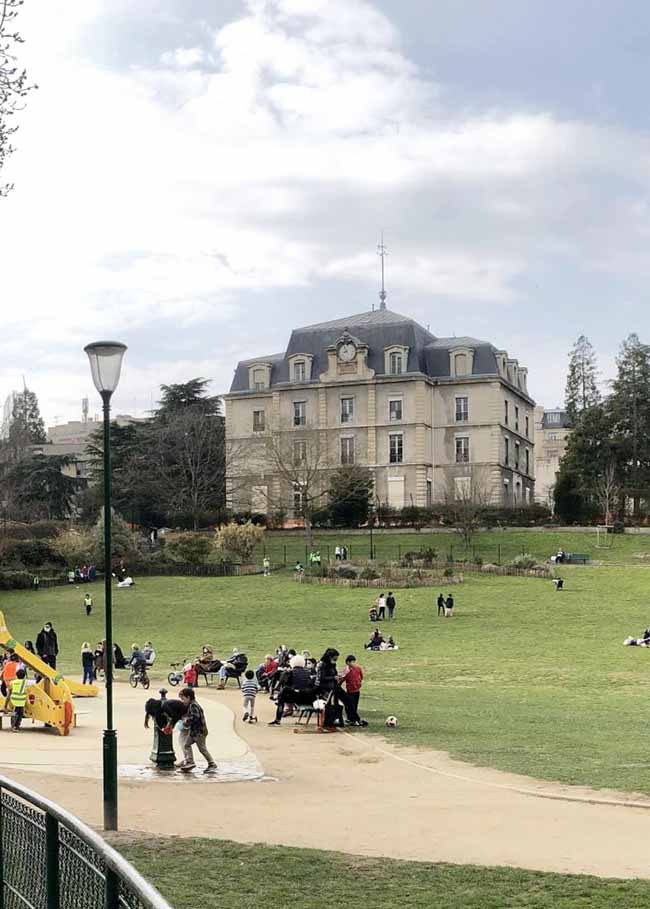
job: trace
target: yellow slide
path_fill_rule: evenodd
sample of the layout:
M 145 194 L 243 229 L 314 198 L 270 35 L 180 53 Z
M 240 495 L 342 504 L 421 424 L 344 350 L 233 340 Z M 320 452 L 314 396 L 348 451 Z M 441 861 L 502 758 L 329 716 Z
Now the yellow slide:
M 67 735 L 73 724 L 74 714 L 73 695 L 84 697 L 96 696 L 99 692 L 96 685 L 83 685 L 79 682 L 66 680 L 60 673 L 43 662 L 39 657 L 27 650 L 13 638 L 7 628 L 3 613 L 0 611 L 0 648 L 14 651 L 25 664 L 43 678 L 37 683 L 29 686 L 27 691 L 28 695 L 25 716 L 51 725 L 62 735 Z

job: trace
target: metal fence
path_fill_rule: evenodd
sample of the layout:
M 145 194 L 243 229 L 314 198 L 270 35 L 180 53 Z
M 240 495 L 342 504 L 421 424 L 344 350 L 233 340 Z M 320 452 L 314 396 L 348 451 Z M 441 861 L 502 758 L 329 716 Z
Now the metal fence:
M 0 909 L 171 909 L 165 900 L 131 865 L 92 830 L 68 812 L 30 790 L 0 776 Z

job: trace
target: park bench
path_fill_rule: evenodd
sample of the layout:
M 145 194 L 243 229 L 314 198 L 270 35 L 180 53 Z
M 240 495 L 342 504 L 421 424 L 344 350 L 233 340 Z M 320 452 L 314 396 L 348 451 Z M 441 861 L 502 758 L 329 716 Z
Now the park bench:
M 586 554 L 574 553 L 568 553 L 565 560 L 565 564 L 585 564 L 590 561 L 590 556 Z

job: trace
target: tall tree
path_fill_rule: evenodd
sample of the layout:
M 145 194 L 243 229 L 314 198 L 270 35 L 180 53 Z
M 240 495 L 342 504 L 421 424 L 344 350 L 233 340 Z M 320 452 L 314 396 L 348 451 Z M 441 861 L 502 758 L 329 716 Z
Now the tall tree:
M 2 494 L 11 505 L 12 514 L 25 520 L 36 520 L 42 518 L 60 520 L 67 518 L 71 513 L 73 497 L 78 487 L 78 481 L 62 472 L 71 463 L 67 456 L 46 456 L 41 454 L 23 458 L 6 473 L 2 481 Z
M 37 397 L 34 392 L 25 387 L 23 391 L 15 395 L 8 438 L 3 445 L 3 460 L 7 463 L 16 463 L 32 453 L 32 446 L 46 444 L 46 435 L 44 422 L 41 416 Z
M 598 404 L 601 399 L 598 387 L 598 372 L 594 350 L 587 336 L 581 335 L 575 343 L 569 355 L 569 365 L 565 395 L 565 408 L 573 425 L 577 419 L 579 414 Z
M 609 408 L 601 404 L 590 407 L 578 415 L 567 443 L 567 448 L 561 462 L 554 493 L 556 511 L 564 521 L 575 522 L 596 517 L 600 508 L 600 498 L 597 494 L 613 464 L 618 482 L 620 472 L 617 443 L 614 434 L 614 423 Z
M 363 524 L 369 519 L 370 503 L 374 488 L 374 479 L 371 471 L 366 467 L 358 465 L 345 465 L 334 471 L 330 478 L 329 485 L 329 510 L 333 525 L 351 527 Z
M 18 111 L 23 107 L 26 97 L 31 88 L 28 84 L 26 71 L 18 67 L 15 51 L 22 39 L 15 29 L 15 20 L 23 0 L 0 0 L 0 172 L 6 162 L 7 157 L 12 153 L 11 138 L 17 128 L 13 119 Z M 0 197 L 4 196 L 13 188 L 12 184 L 0 184 Z
M 613 425 L 613 431 L 618 457 L 619 473 L 623 496 L 633 501 L 634 514 L 639 515 L 641 499 L 647 499 L 650 492 L 650 347 L 641 342 L 637 334 L 630 334 L 622 344 L 617 361 L 617 377 L 612 383 L 612 394 L 607 402 Z

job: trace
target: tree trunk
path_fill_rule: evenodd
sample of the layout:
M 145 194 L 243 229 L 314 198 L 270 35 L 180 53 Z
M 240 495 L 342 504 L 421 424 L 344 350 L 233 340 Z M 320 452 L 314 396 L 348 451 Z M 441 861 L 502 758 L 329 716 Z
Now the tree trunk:
M 311 553 L 314 549 L 314 539 L 313 528 L 310 517 L 306 515 L 303 515 L 305 534 L 306 534 L 308 549 Z

